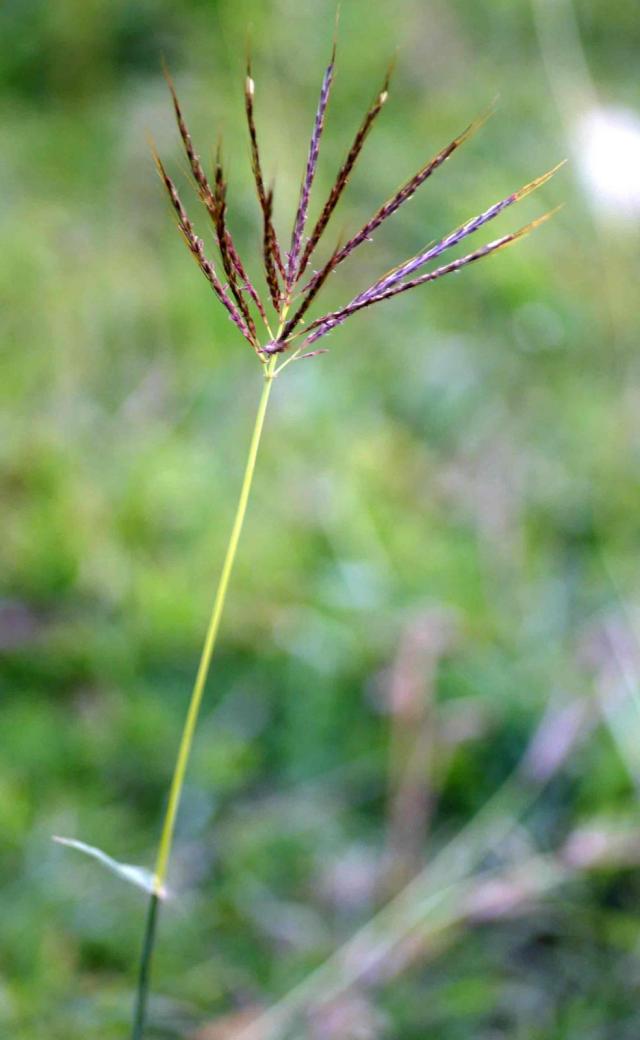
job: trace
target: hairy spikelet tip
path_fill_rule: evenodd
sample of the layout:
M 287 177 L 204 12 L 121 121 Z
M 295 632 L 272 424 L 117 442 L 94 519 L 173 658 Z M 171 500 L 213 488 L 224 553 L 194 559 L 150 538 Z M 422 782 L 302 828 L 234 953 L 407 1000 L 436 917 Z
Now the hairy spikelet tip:
M 530 182 L 517 192 L 515 194 L 517 202 L 530 194 L 546 183 L 567 163 L 568 159 L 564 159 L 545 173 Z

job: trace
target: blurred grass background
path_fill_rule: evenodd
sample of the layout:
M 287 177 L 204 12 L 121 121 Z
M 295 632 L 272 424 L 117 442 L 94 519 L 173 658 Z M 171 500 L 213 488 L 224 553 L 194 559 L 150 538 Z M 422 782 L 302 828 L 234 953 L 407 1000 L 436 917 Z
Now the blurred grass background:
M 516 830 L 506 859 L 551 852 L 588 828 L 611 854 L 607 867 L 577 874 L 539 903 L 524 898 L 431 936 L 428 927 L 397 969 L 361 982 L 295 1036 L 466 1040 L 637 1037 L 640 879 L 635 864 L 640 726 L 633 696 L 640 667 L 634 633 L 639 583 L 638 203 L 615 195 L 615 177 L 634 157 L 594 131 L 594 111 L 609 128 L 618 108 L 639 119 L 637 12 L 624 0 L 568 4 L 402 0 L 383 6 L 342 0 L 338 71 L 316 187 L 319 201 L 397 46 L 393 91 L 333 227 L 355 229 L 390 192 L 500 93 L 497 115 L 332 283 L 326 300 L 346 301 L 377 274 L 568 155 L 571 165 L 499 226 L 513 228 L 563 201 L 563 212 L 526 242 L 485 264 L 358 317 L 328 339 L 329 355 L 288 369 L 275 389 L 255 490 L 180 818 L 172 901 L 163 918 L 154 980 L 153 1037 L 230 1037 L 240 1009 L 269 1006 L 333 951 L 450 835 L 469 823 L 520 760 L 550 701 L 556 713 L 531 755 L 554 755 L 577 711 L 587 732 Z M 127 862 L 151 865 L 170 771 L 237 491 L 260 380 L 254 359 L 224 317 L 181 244 L 149 157 L 150 133 L 194 210 L 159 62 L 166 56 L 202 155 L 225 137 L 233 230 L 249 259 L 260 245 L 242 114 L 243 60 L 251 24 L 257 115 L 267 174 L 277 174 L 277 222 L 287 234 L 335 15 L 325 1 L 6 0 L 0 9 L 0 323 L 3 359 L 0 471 L 2 510 L 0 845 L 0 1029 L 15 1040 L 125 1037 L 145 905 L 141 895 L 49 839 L 55 833 L 78 837 Z M 403 776 L 402 761 L 417 754 L 416 776 Z M 607 837 L 613 820 L 624 851 Z M 593 174 L 593 154 L 611 161 Z

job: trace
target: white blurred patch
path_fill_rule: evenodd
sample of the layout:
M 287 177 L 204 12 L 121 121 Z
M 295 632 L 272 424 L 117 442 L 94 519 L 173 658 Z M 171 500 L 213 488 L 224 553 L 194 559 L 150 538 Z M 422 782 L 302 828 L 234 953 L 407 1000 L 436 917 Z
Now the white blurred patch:
M 79 840 L 56 836 L 51 839 L 58 844 L 71 848 L 81 852 L 105 866 L 110 872 L 150 894 L 155 894 L 161 899 L 165 899 L 167 895 L 166 889 L 162 886 L 157 886 L 155 876 L 145 868 L 130 864 L 120 863 L 97 847 L 89 845 Z
M 591 108 L 577 123 L 575 135 L 580 173 L 587 189 L 596 204 L 612 216 L 630 216 L 640 214 L 640 117 L 632 110 L 616 107 L 598 107 Z

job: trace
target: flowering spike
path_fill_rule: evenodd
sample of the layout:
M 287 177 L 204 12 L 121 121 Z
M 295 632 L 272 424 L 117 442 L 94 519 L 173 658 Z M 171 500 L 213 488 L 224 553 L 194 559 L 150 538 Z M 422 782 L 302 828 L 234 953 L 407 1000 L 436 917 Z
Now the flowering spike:
M 276 312 L 279 313 L 282 300 L 276 265 L 277 245 L 272 220 L 272 210 L 274 189 L 272 185 L 266 195 L 263 228 L 263 260 L 265 276 L 271 299 L 272 304 Z
M 193 177 L 200 191 L 205 195 L 211 195 L 211 190 L 205 173 L 198 155 L 195 150 L 192 138 L 183 115 L 175 87 L 167 66 L 163 61 L 163 73 L 172 98 L 176 121 L 180 135 Z
M 232 268 L 231 274 L 227 275 L 230 281 L 238 282 L 238 289 L 247 292 L 255 304 L 264 322 L 268 326 L 263 304 L 243 265 L 230 231 L 226 223 L 226 183 L 221 183 L 222 169 L 218 153 L 215 169 L 215 189 L 209 194 L 200 196 L 210 216 L 223 263 L 226 271 L 225 257 L 229 258 Z
M 291 247 L 288 259 L 286 283 L 289 290 L 293 287 L 299 275 L 299 258 L 303 234 L 307 216 L 311 189 L 316 171 L 321 137 L 334 74 L 336 49 L 334 44 L 331 59 L 323 78 L 318 106 L 311 138 L 306 166 L 300 193 L 299 202 L 293 229 Z
M 326 227 L 349 180 L 351 174 L 364 145 L 366 139 L 377 117 L 380 113 L 388 97 L 388 91 L 393 64 L 390 63 L 382 87 L 373 103 L 365 115 L 357 132 L 347 156 L 338 172 L 334 185 L 306 245 L 299 267 L 299 278 L 303 274 L 314 251 Z
M 223 171 L 221 146 L 219 142 L 215 161 L 213 208 L 208 208 L 213 220 L 223 267 L 231 293 L 242 315 L 251 336 L 252 344 L 257 346 L 258 340 L 256 328 L 246 300 L 241 290 L 248 287 L 249 283 L 226 222 L 226 202 L 227 186 Z M 238 273 L 243 281 L 243 285 L 238 284 Z M 264 309 L 259 304 L 259 308 L 262 314 Z
M 259 202 L 263 215 L 263 239 L 269 242 L 273 260 L 283 278 L 285 275 L 285 269 L 276 235 L 272 222 L 272 196 L 270 201 L 265 190 L 254 113 L 254 106 L 255 85 L 252 75 L 250 59 L 248 59 L 244 90 L 245 108 L 250 140 L 252 168 Z

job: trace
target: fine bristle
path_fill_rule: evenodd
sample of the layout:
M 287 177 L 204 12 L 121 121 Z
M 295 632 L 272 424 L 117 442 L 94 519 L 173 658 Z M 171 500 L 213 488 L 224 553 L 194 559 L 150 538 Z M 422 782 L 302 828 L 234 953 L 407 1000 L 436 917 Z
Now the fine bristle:
M 565 158 L 548 171 L 530 182 L 516 193 L 518 200 L 524 198 L 546 183 L 569 161 Z
M 340 0 L 337 0 L 334 24 L 334 29 L 332 47 L 332 62 L 335 62 L 337 48 L 339 29 L 341 14 L 341 4 Z

